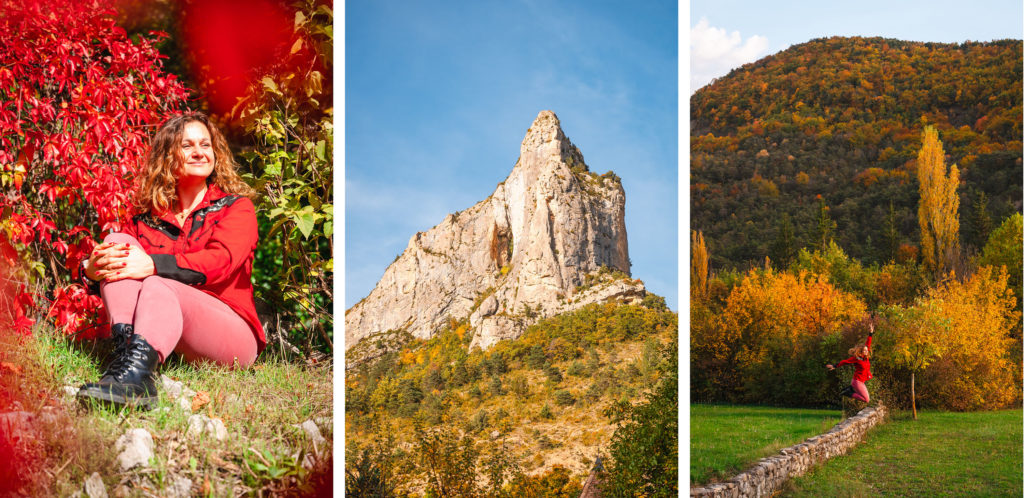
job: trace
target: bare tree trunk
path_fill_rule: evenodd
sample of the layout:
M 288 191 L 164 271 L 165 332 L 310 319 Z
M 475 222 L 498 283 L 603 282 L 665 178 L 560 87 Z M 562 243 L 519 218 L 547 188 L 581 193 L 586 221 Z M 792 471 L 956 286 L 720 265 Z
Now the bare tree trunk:
M 912 406 L 913 418 L 917 421 L 916 401 L 915 386 L 915 373 L 913 370 L 911 373 L 911 386 Z

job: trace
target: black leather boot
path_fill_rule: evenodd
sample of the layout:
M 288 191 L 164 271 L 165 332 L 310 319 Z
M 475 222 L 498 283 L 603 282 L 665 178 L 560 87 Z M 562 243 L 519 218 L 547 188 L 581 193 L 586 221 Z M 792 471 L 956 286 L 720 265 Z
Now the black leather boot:
M 128 343 L 134 334 L 133 328 L 133 324 L 117 323 L 110 326 L 111 334 L 110 339 L 114 347 L 109 355 L 103 360 L 107 368 L 125 353 Z
M 841 396 L 846 397 L 852 397 L 854 391 L 852 386 L 847 386 L 840 392 Z
M 98 382 L 83 384 L 77 395 L 82 401 L 93 400 L 108 404 L 125 405 L 147 409 L 153 408 L 158 400 L 155 371 L 159 363 L 159 354 L 142 336 L 133 334 L 121 354 L 116 357 Z

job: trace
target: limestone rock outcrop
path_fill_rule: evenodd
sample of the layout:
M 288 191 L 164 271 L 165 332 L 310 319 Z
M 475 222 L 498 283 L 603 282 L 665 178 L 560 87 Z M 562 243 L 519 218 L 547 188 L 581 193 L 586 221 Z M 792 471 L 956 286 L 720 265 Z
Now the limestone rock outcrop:
M 629 278 L 630 264 L 624 218 L 625 196 L 620 180 L 613 174 L 598 175 L 589 171 L 580 152 L 563 133 L 558 119 L 552 111 L 540 111 L 521 144 L 520 156 L 510 174 L 488 198 L 463 211 L 448 215 L 435 227 L 412 236 L 406 249 L 397 257 L 369 295 L 345 313 L 346 350 L 370 335 L 391 330 L 404 330 L 416 337 L 428 338 L 453 320 L 468 319 L 474 330 L 473 344 L 486 348 L 500 340 L 518 337 L 529 324 L 546 317 L 609 299 L 636 301 L 646 295 L 642 282 Z

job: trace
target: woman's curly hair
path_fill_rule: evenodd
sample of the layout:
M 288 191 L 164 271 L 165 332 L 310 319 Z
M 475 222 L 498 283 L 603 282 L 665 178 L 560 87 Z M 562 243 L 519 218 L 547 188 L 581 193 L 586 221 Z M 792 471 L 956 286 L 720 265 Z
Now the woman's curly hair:
M 851 348 L 847 351 L 851 357 L 860 357 L 860 352 L 861 354 L 862 349 L 867 347 L 867 343 L 861 343 Z M 871 353 L 869 348 L 867 348 L 867 353 L 863 359 L 870 359 Z
M 153 137 L 143 170 L 139 174 L 134 202 L 137 209 L 141 212 L 159 213 L 174 208 L 178 202 L 177 185 L 177 173 L 184 160 L 179 151 L 185 126 L 193 121 L 205 125 L 210 134 L 215 160 L 213 171 L 207 180 L 207 184 L 214 184 L 227 193 L 241 195 L 251 198 L 256 196 L 256 192 L 242 180 L 235 170 L 236 166 L 225 137 L 204 113 L 192 112 L 172 117 L 165 122 Z

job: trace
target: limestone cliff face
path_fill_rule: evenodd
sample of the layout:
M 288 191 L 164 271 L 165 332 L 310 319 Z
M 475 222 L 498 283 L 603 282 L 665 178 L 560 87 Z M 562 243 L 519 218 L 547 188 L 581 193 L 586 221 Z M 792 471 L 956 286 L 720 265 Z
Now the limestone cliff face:
M 402 328 L 417 337 L 429 337 L 452 319 L 469 318 L 475 333 L 473 343 L 485 348 L 500 340 L 517 337 L 530 324 L 539 319 L 612 298 L 635 300 L 645 295 L 642 283 L 628 278 L 595 278 L 603 266 L 629 275 L 629 259 L 624 217 L 625 194 L 618 178 L 612 175 L 599 176 L 588 171 L 580 152 L 563 133 L 555 113 L 543 110 L 531 125 L 522 143 L 520 157 L 509 176 L 489 197 L 466 210 L 448 215 L 441 223 L 427 231 L 415 234 L 402 254 L 388 267 L 372 293 L 345 313 L 346 349 L 373 333 Z

